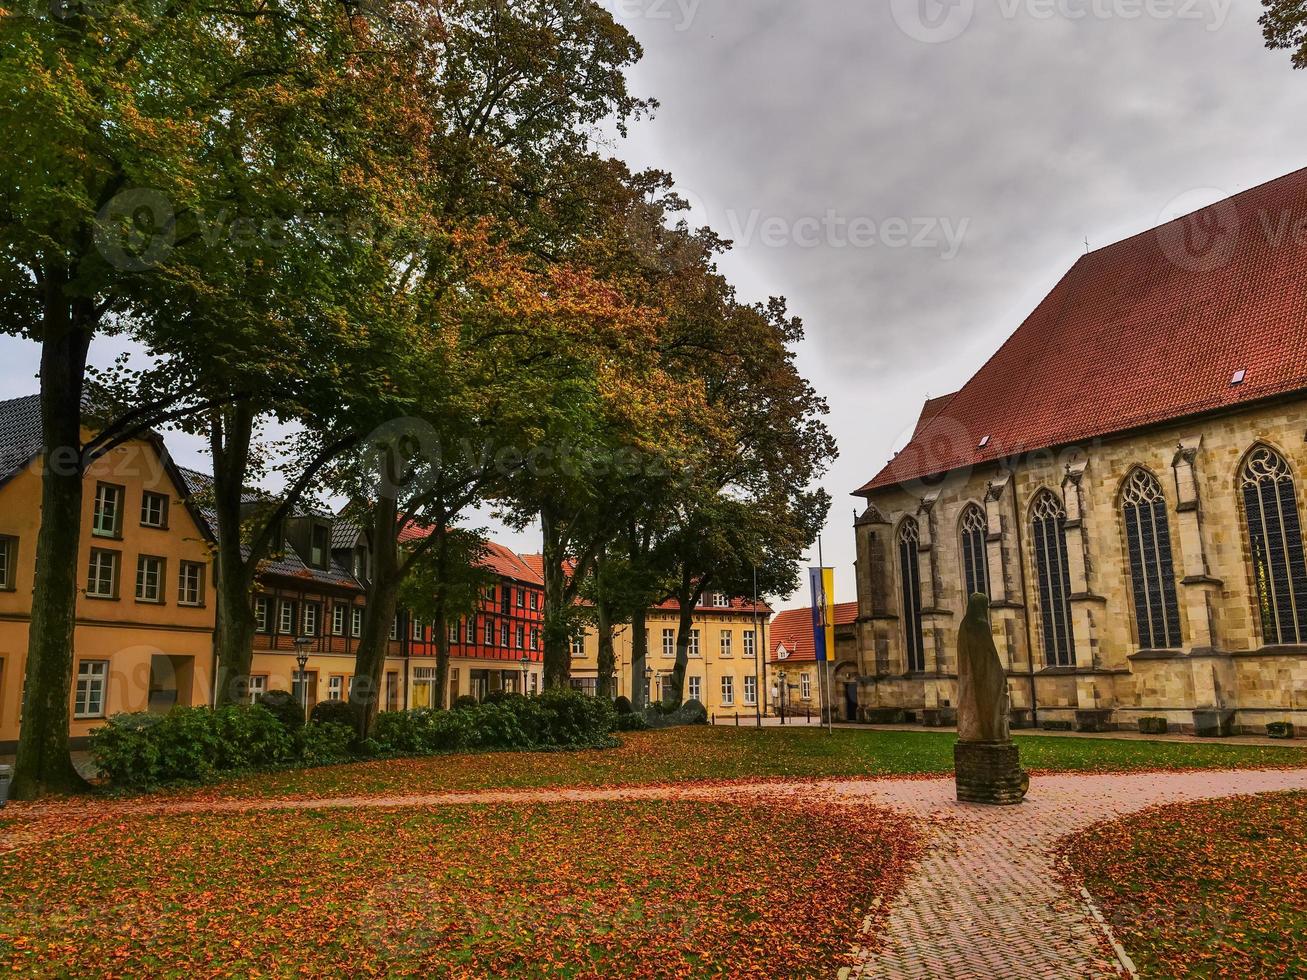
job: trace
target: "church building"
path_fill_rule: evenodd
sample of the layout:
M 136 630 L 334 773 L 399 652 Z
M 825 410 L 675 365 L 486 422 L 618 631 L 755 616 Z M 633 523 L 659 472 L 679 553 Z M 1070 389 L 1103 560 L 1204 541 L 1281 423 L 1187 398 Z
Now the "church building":
M 958 628 L 971 592 L 990 596 L 992 632 L 1008 671 L 1013 724 L 1087 731 L 1137 728 L 1141 719 L 1166 719 L 1171 729 L 1210 735 L 1265 731 L 1272 721 L 1307 725 L 1307 578 L 1302 517 L 1307 503 L 1307 178 L 1307 168 L 1082 257 L 991 359 L 957 393 L 927 401 L 909 444 L 856 493 L 867 502 L 855 526 L 857 545 L 859 708 L 862 720 L 947 724 L 955 719 Z

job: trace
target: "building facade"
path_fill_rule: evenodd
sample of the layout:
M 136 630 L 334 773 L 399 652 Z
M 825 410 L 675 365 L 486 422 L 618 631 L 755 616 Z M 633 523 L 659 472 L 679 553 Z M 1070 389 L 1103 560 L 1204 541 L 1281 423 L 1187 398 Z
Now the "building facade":
M 767 691 L 777 707 L 783 704 L 787 712 L 810 714 L 825 718 L 828 706 L 833 707 L 832 721 L 861 721 L 860 682 L 861 671 L 857 640 L 858 603 L 838 603 L 835 607 L 835 657 L 828 663 L 817 663 L 813 638 L 813 611 L 811 607 L 783 611 L 773 618 L 769 646 Z
M 79 741 L 113 713 L 152 710 L 207 703 L 213 666 L 214 591 L 208 529 L 201 514 L 187 505 L 185 485 L 156 438 L 140 438 L 123 444 L 91 464 L 84 479 L 82 535 L 78 566 L 79 591 L 73 641 L 73 675 L 69 721 L 71 736 Z M 40 416 L 36 395 L 0 402 L 0 688 L 0 752 L 12 752 L 18 740 L 41 506 Z
M 1093 730 L 1136 727 L 1140 717 L 1165 717 L 1173 727 L 1208 734 L 1263 731 L 1269 722 L 1307 723 L 1307 580 L 1302 521 L 1307 460 L 1307 241 L 1295 243 L 1267 234 L 1277 221 L 1307 221 L 1307 171 L 1300 171 L 1193 215 L 1083 257 L 1000 350 L 958 393 L 928 402 L 906 449 L 858 492 L 867 502 L 857 521 L 859 707 L 863 720 L 888 720 L 905 715 L 940 725 L 955 719 L 957 630 L 970 593 L 988 593 L 995 644 L 1007 666 L 1014 723 Z M 1217 261 L 1192 245 L 1216 228 Z

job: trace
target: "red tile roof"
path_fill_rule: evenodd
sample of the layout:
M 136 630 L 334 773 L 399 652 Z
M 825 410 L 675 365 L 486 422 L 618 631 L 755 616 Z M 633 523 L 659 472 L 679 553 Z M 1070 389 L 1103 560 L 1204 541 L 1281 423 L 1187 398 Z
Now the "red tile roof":
M 788 654 L 783 662 L 814 662 L 815 658 L 812 631 L 812 606 L 799 609 L 787 610 L 777 614 L 771 624 L 769 659 L 773 662 L 778 662 L 777 655 L 778 649 L 783 645 Z M 858 615 L 858 602 L 836 604 L 835 609 L 835 626 L 854 624 Z
M 751 600 L 737 599 L 732 599 L 729 609 L 725 607 L 715 607 L 701 603 L 698 609 L 711 611 L 715 609 L 722 612 L 743 613 L 751 613 L 755 611 L 762 615 L 770 615 L 772 609 L 766 602 L 759 602 L 756 606 Z M 539 554 L 521 554 L 519 558 L 533 569 L 543 582 L 543 575 L 544 565 L 543 556 Z M 672 611 L 679 609 L 679 603 L 673 599 L 668 599 L 654 607 L 661 610 Z M 569 562 L 569 573 L 573 566 Z
M 941 405 L 929 402 L 910 444 L 856 494 L 1044 448 L 1059 446 L 1307 389 L 1307 245 L 1301 230 L 1307 215 L 1307 168 L 1239 194 L 1223 202 L 1083 256 L 1001 348 L 962 389 Z M 1242 384 L 1230 383 L 1238 370 L 1247 372 Z
M 530 556 L 519 556 L 509 548 L 493 541 L 485 540 L 486 554 L 480 563 L 481 567 L 485 568 L 503 577 L 524 583 L 543 587 L 543 577 L 526 559 Z M 427 537 L 432 533 L 433 528 L 415 522 L 408 525 L 401 530 L 397 538 L 402 543 Z

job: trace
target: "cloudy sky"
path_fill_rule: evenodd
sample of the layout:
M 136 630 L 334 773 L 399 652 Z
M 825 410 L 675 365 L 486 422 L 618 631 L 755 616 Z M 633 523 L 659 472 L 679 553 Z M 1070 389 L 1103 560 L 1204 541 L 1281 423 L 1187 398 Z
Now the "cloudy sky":
M 800 365 L 828 400 L 841 456 L 824 481 L 835 501 L 824 539 L 826 563 L 836 566 L 839 600 L 854 600 L 851 491 L 871 477 L 904 440 L 926 397 L 956 390 L 1010 333 L 1087 246 L 1100 247 L 1232 193 L 1307 165 L 1307 73 L 1293 73 L 1285 53 L 1265 51 L 1257 24 L 1258 0 L 655 0 L 602 0 L 645 46 L 647 56 L 632 78 L 636 92 L 661 100 L 660 112 L 615 149 L 634 164 L 668 168 L 696 206 L 696 217 L 738 243 L 723 267 L 748 299 L 783 294 L 808 327 Z M 7 337 L 0 340 L 0 381 L 7 396 L 33 391 L 37 359 L 34 346 Z M 536 535 L 496 535 L 521 550 L 539 549 Z M 190 444 L 176 444 L 183 462 L 207 465 Z M 113 349 L 101 342 L 93 356 L 106 361 Z

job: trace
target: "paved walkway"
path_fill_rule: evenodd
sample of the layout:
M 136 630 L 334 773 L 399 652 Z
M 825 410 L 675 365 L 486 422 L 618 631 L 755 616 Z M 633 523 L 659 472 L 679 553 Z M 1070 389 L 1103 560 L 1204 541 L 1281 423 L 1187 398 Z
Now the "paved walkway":
M 1129 973 L 1084 899 L 1066 890 L 1053 865 L 1057 841 L 1096 822 L 1161 804 L 1285 790 L 1307 790 L 1307 769 L 1289 770 L 1067 775 L 1036 777 L 1028 800 L 1019 807 L 993 808 L 956 803 L 952 779 L 839 780 L 719 785 L 656 786 L 602 789 L 546 789 L 310 799 L 136 800 L 120 804 L 120 810 L 137 816 L 174 813 L 456 806 L 492 803 L 580 803 L 591 801 L 810 799 L 817 797 L 847 805 L 874 804 L 911 816 L 928 838 L 928 851 L 873 933 L 869 917 L 855 946 L 856 966 L 840 975 L 852 978 L 953 980 L 957 978 L 1107 978 Z M 69 804 L 30 804 L 21 825 L 0 836 L 0 852 L 20 848 L 44 835 L 37 828 L 43 815 L 68 814 Z M 80 803 L 87 817 L 105 818 L 106 806 Z

